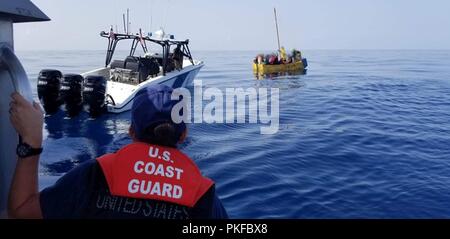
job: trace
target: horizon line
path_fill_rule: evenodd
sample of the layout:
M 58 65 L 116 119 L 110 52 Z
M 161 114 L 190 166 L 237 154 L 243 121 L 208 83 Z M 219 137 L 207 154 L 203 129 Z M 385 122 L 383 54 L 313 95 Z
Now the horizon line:
M 363 49 L 365 48 L 358 49 L 340 48 L 324 48 L 322 49 L 299 49 L 302 51 L 450 51 L 450 48 L 446 49 L 447 48 L 438 49 L 440 48 L 416 48 L 418 49 L 410 48 L 412 49 L 404 48 L 378 48 L 380 49 L 372 48 Z M 276 52 L 277 50 L 265 50 L 231 49 L 216 50 L 208 49 L 191 49 L 191 51 L 206 52 L 227 52 L 225 51 L 234 52 Z M 105 51 L 108 49 L 18 49 L 14 49 L 19 52 L 22 51 Z M 123 50 L 116 50 L 119 51 L 130 51 L 125 49 Z

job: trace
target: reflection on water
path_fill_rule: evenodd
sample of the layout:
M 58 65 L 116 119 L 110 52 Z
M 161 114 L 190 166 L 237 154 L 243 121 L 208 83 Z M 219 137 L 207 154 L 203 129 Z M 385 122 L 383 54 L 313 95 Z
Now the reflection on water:
M 127 127 L 129 124 L 129 113 L 119 114 L 106 114 L 96 119 L 90 119 L 87 112 L 81 112 L 79 116 L 72 118 L 67 118 L 65 112 L 61 110 L 54 115 L 45 118 L 45 125 L 46 135 L 45 145 L 46 150 L 43 154 L 43 162 L 46 168 L 46 174 L 59 174 L 63 173 L 84 161 L 94 159 L 99 156 L 119 149 L 120 145 L 115 146 L 114 141 L 127 141 Z

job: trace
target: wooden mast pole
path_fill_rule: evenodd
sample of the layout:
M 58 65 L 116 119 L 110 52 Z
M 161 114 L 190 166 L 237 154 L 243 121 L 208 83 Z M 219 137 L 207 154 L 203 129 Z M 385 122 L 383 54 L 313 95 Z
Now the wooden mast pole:
M 279 33 L 278 22 L 277 17 L 277 13 L 276 8 L 274 8 L 274 12 L 276 27 L 277 34 L 278 46 L 278 50 L 281 51 L 280 38 Z

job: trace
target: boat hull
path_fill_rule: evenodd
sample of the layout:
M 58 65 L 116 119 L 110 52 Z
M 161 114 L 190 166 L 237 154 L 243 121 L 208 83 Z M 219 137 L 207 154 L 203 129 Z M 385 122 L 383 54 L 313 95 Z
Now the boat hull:
M 193 82 L 195 78 L 201 69 L 204 65 L 203 62 L 197 62 L 196 64 L 184 68 L 180 71 L 175 71 L 168 73 L 164 76 L 162 76 L 152 79 L 146 81 L 138 85 L 132 85 L 111 81 L 107 81 L 107 87 L 106 92 L 114 102 L 107 105 L 107 111 L 110 113 L 122 113 L 131 110 L 135 95 L 140 90 L 145 88 L 151 85 L 157 84 L 161 84 L 169 86 L 175 89 L 183 87 L 189 87 Z M 101 72 L 105 73 L 109 69 L 105 68 L 82 74 L 84 77 L 88 75 L 97 75 Z
M 301 61 L 298 61 L 293 63 L 287 64 L 270 65 L 266 64 L 262 64 L 254 63 L 253 65 L 253 69 L 254 73 L 259 74 L 270 74 L 284 72 L 294 72 L 303 71 L 305 70 L 307 66 L 305 62 L 307 61 L 305 60 Z

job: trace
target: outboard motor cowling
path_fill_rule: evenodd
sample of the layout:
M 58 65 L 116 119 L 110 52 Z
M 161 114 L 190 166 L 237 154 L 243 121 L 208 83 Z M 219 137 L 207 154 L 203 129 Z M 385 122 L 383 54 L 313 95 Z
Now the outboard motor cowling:
M 63 76 L 61 72 L 57 70 L 45 69 L 40 72 L 39 75 L 37 85 L 38 96 L 42 104 L 47 115 L 51 115 L 57 112 L 62 103 L 61 100 L 60 95 L 61 79 Z
M 74 117 L 78 115 L 82 109 L 83 105 L 82 94 L 82 87 L 84 79 L 81 75 L 73 74 L 66 74 L 63 78 L 61 85 L 61 89 L 60 93 L 61 95 L 61 99 L 64 103 L 69 117 Z
M 97 118 L 106 111 L 106 102 L 105 104 L 106 96 L 106 79 L 102 76 L 87 76 L 84 81 L 83 100 L 87 108 L 87 110 L 92 118 Z

